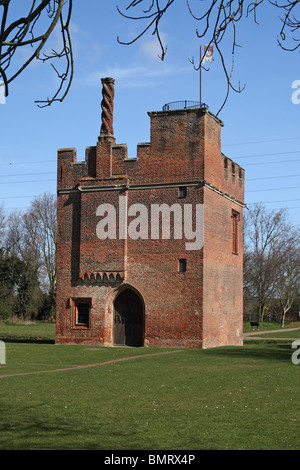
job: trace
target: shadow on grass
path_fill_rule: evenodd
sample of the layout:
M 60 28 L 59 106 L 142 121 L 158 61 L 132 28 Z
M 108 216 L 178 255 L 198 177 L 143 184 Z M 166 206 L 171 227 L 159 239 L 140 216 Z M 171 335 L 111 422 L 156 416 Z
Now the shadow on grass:
M 2 336 L 1 338 L 0 336 L 0 340 L 5 342 L 6 343 L 24 343 L 49 344 L 55 344 L 55 341 L 51 339 L 43 338 L 35 337 L 37 338 L 25 337 L 10 337 Z
M 210 355 L 226 357 L 236 359 L 247 358 L 255 360 L 282 361 L 287 362 L 287 361 L 291 362 L 291 356 L 294 350 L 291 347 L 291 343 L 279 344 L 264 344 L 260 343 L 258 344 L 245 344 L 240 347 L 230 347 L 218 348 L 209 350 Z

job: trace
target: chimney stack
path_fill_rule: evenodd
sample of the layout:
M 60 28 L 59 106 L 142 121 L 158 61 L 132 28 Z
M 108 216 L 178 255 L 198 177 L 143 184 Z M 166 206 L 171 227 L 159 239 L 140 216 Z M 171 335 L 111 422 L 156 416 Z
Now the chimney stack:
M 102 122 L 99 138 L 104 137 L 113 137 L 114 134 L 113 129 L 113 110 L 114 90 L 114 86 L 115 80 L 112 78 L 109 77 L 101 79 L 102 85 L 102 94 L 103 96 L 101 104 L 102 112 L 101 118 Z

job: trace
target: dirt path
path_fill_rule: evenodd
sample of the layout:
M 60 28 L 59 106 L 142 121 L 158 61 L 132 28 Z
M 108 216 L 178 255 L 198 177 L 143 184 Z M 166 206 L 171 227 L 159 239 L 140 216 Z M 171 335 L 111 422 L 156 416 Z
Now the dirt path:
M 140 355 L 123 358 L 116 359 L 99 363 L 84 365 L 69 366 L 63 368 L 48 370 L 43 370 L 35 371 L 20 373 L 0 375 L 0 379 L 10 377 L 21 376 L 41 374 L 45 373 L 66 372 L 66 371 L 84 369 L 94 367 L 115 363 L 129 360 L 153 356 L 168 354 L 176 353 L 184 351 L 184 349 L 179 350 L 169 351 L 164 352 Z M 45 365 L 44 363 L 40 365 Z
M 263 335 L 271 333 L 277 333 L 291 331 L 295 331 L 300 329 L 300 327 L 295 327 L 293 328 L 286 328 L 281 330 L 275 329 L 277 330 L 268 330 L 258 331 L 260 330 L 253 331 L 246 333 L 243 334 L 244 339 L 250 338 L 253 339 L 257 339 L 261 340 L 266 339 L 270 340 L 275 339 L 273 340 L 284 339 L 291 340 L 295 339 L 296 340 L 300 338 L 293 338 L 281 337 L 283 338 L 277 337 L 264 337 Z

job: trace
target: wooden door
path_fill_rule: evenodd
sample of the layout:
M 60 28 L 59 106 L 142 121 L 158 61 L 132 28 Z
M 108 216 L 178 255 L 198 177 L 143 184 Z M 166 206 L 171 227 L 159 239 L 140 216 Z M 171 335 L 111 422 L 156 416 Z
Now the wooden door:
M 114 303 L 114 345 L 140 346 L 143 346 L 144 328 L 144 315 L 142 302 L 138 295 L 130 289 L 127 289 L 119 294 Z

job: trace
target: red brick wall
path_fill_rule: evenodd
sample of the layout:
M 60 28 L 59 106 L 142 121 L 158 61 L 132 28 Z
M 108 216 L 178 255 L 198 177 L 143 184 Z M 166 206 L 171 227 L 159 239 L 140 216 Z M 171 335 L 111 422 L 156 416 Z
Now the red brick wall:
M 205 188 L 204 193 L 204 274 L 203 297 L 203 347 L 212 347 L 222 345 L 241 345 L 243 336 L 243 241 L 242 218 L 242 208 L 235 203 L 223 197 L 209 188 Z M 232 248 L 232 209 L 240 212 L 241 218 L 239 222 L 238 239 L 238 254 L 234 254 Z

